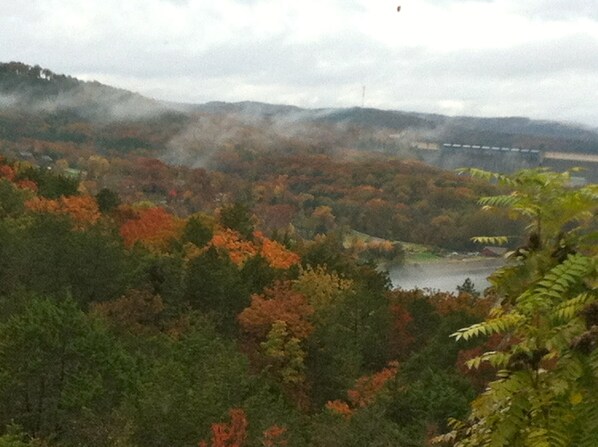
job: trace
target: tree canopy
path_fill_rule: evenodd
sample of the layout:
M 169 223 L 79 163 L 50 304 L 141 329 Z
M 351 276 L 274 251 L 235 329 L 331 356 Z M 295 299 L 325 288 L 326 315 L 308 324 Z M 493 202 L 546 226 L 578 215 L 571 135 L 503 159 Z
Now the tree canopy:
M 454 430 L 436 440 L 460 447 L 475 446 L 592 446 L 598 443 L 598 327 L 596 312 L 598 308 L 597 275 L 596 216 L 598 192 L 596 185 L 575 188 L 569 187 L 569 175 L 537 170 L 506 176 L 474 171 L 474 175 L 491 178 L 508 185 L 512 190 L 509 194 L 483 198 L 479 202 L 486 208 L 505 207 L 516 217 L 524 219 L 527 223 L 528 241 L 510 254 L 511 262 L 492 276 L 498 302 L 485 321 L 459 330 L 453 335 L 457 340 L 498 334 L 501 341 L 497 347 L 468 361 L 469 368 L 477 368 L 487 363 L 498 369 L 497 378 L 489 383 L 485 391 L 472 402 L 470 415 L 464 421 L 452 420 L 451 425 Z

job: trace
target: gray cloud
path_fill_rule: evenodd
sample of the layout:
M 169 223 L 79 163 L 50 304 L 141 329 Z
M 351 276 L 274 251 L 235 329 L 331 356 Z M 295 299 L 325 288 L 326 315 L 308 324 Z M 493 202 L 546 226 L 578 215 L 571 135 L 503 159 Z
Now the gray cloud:
M 573 35 L 563 39 L 529 43 L 509 48 L 462 51 L 439 54 L 425 52 L 414 57 L 411 69 L 413 75 L 436 74 L 448 74 L 469 77 L 473 76 L 492 80 L 501 79 L 522 79 L 532 76 L 543 76 L 547 77 L 562 73 L 591 73 L 598 74 L 598 39 L 592 39 L 584 35 Z
M 522 12 L 538 20 L 543 20 L 547 19 L 560 21 L 565 20 L 588 19 L 593 20 L 598 20 L 598 8 L 596 4 L 593 0 L 528 0 L 517 3 L 517 8 Z
M 598 10 L 589 1 L 573 0 L 424 0 L 404 3 L 400 24 L 387 14 L 388 4 L 377 6 L 365 0 L 306 0 L 300 3 L 282 0 L 228 0 L 209 4 L 201 0 L 61 1 L 56 0 L 21 2 L 0 0 L 2 37 L 0 44 L 0 59 L 39 64 L 54 71 L 95 79 L 162 99 L 190 102 L 256 100 L 312 107 L 360 106 L 362 86 L 366 85 L 366 106 L 443 113 L 517 115 L 528 113 L 533 117 L 578 120 L 598 126 L 596 87 L 598 83 L 598 26 L 592 27 L 592 20 L 598 20 Z M 452 37 L 454 32 L 473 26 L 467 10 L 478 11 L 476 18 L 499 12 L 504 33 Z

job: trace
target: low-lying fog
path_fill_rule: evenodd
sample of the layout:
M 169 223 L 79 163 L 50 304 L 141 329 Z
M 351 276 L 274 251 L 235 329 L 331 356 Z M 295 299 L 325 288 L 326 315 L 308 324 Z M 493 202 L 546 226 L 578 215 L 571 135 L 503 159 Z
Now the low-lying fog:
M 456 287 L 462 285 L 466 278 L 470 278 L 476 289 L 481 292 L 489 285 L 487 278 L 490 274 L 505 262 L 501 259 L 485 259 L 481 260 L 467 260 L 461 261 L 455 260 L 418 264 L 411 264 L 399 267 L 389 269 L 389 273 L 392 283 L 395 288 L 409 289 L 418 288 L 422 289 L 426 288 L 449 292 L 456 292 Z

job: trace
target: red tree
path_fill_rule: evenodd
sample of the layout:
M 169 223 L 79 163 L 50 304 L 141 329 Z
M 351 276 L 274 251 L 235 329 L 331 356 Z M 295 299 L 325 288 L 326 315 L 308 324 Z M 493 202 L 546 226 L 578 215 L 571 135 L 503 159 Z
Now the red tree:
M 245 413 L 242 409 L 230 409 L 229 414 L 231 419 L 231 423 L 215 423 L 211 425 L 212 437 L 210 444 L 205 441 L 199 442 L 199 447 L 242 447 L 246 439 L 248 423 Z

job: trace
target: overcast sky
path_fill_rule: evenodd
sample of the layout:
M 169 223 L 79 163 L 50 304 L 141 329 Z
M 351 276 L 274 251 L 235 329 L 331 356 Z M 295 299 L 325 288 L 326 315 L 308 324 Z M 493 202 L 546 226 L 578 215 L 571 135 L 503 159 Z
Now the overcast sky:
M 365 107 L 460 115 L 487 116 L 521 116 L 579 122 L 598 127 L 598 0 L 159 0 L 0 0 L 0 61 L 20 61 L 63 73 L 128 89 L 156 98 L 183 102 L 234 101 L 251 100 L 311 107 L 337 107 L 360 106 L 365 85 Z

